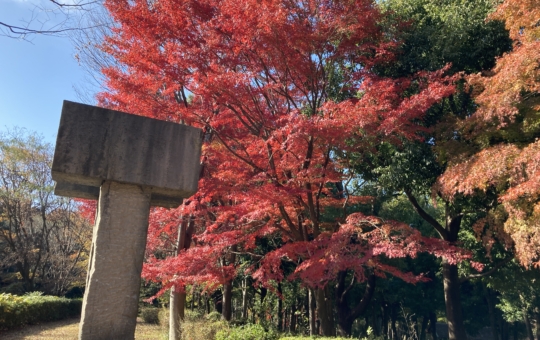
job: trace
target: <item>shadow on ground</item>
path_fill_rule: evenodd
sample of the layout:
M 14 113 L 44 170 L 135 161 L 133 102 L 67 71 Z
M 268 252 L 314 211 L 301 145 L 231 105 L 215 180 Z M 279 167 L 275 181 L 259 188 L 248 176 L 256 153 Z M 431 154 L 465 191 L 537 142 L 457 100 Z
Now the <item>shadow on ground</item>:
M 74 340 L 78 338 L 78 334 L 79 318 L 72 318 L 74 319 L 69 319 L 35 325 L 29 325 L 19 329 L 7 331 L 0 331 L 0 339 L 5 340 L 46 340 L 50 339 L 59 340 Z M 166 331 L 163 327 L 156 325 L 146 324 L 138 320 L 135 339 L 140 340 L 157 340 L 166 338 Z

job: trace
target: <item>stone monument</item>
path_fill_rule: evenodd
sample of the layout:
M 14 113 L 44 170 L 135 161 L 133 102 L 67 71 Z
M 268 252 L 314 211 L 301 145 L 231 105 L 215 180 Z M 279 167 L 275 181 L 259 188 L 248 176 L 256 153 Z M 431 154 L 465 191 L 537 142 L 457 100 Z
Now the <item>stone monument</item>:
M 98 208 L 93 234 L 79 334 L 79 340 L 113 340 L 134 339 L 141 274 L 146 242 L 150 206 L 177 207 L 183 200 L 196 192 L 199 176 L 202 137 L 200 129 L 77 103 L 64 101 L 52 168 L 52 177 L 57 183 L 54 194 L 72 197 L 98 199 Z

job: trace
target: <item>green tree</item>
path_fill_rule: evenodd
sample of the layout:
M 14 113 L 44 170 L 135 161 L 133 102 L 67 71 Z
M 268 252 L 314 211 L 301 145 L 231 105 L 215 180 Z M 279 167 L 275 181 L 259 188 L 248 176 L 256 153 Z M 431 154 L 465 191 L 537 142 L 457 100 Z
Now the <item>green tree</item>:
M 423 141 L 408 143 L 396 147 L 389 144 L 374 145 L 375 152 L 359 154 L 357 163 L 366 178 L 378 183 L 387 191 L 404 193 L 416 211 L 442 239 L 452 243 L 458 243 L 461 228 L 473 226 L 471 221 L 482 217 L 483 208 L 496 203 L 496 198 L 488 193 L 472 198 L 456 198 L 452 200 L 442 197 L 434 186 L 447 167 L 447 154 L 454 148 L 467 148 L 466 143 L 459 143 L 463 137 L 457 129 L 456 122 L 473 114 L 476 107 L 463 79 L 458 81 L 456 93 L 433 107 L 424 120 L 417 122 L 426 128 Z M 487 70 L 495 65 L 496 58 L 511 48 L 511 41 L 502 22 L 485 20 L 496 4 L 488 0 L 446 0 L 442 1 L 426 0 L 387 0 L 382 3 L 382 7 L 393 14 L 393 19 L 387 22 L 388 33 L 404 39 L 402 53 L 393 65 L 378 69 L 382 75 L 400 76 L 421 70 L 437 69 L 450 62 L 450 73 L 462 72 L 473 73 Z M 443 260 L 442 267 L 447 319 L 449 327 L 449 339 L 467 339 L 465 329 L 460 294 L 460 281 L 457 265 Z M 433 198 L 440 208 L 443 214 L 432 214 L 421 201 L 434 193 Z M 409 18 L 409 25 L 404 27 L 396 24 L 398 19 Z

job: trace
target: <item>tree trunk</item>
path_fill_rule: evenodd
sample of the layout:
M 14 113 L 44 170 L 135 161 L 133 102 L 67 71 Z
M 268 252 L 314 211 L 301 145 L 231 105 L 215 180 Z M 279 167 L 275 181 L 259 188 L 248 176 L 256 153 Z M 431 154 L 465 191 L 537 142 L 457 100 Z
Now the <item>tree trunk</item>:
M 508 340 L 509 338 L 509 323 L 505 320 L 501 314 L 499 314 L 498 320 L 499 318 L 500 331 L 501 329 L 500 333 L 501 337 L 499 338 L 502 340 Z
M 232 293 L 233 279 L 228 280 L 223 286 L 222 309 L 222 318 L 227 321 L 230 321 L 232 317 Z M 236 252 L 237 248 L 236 245 L 233 245 L 229 254 L 226 255 L 224 261 L 224 265 L 234 264 L 236 259 Z
M 221 290 L 219 289 L 212 293 L 212 296 L 211 296 L 214 303 L 214 310 L 220 314 L 222 315 L 223 313 L 223 294 Z
M 223 285 L 222 307 L 222 318 L 227 321 L 230 321 L 232 316 L 232 280 L 228 283 Z
M 206 314 L 210 314 L 211 310 L 210 299 L 210 297 L 208 293 L 205 293 L 205 304 Z
M 281 283 L 278 283 L 278 294 L 279 292 L 278 301 L 278 331 L 282 332 L 284 329 L 283 322 L 284 318 L 283 303 L 282 296 L 283 298 L 282 292 L 282 288 Z
M 495 303 L 493 300 L 493 296 L 491 291 L 484 285 L 486 284 L 482 284 L 485 297 L 487 302 L 489 315 L 490 325 L 492 333 L 492 339 L 495 340 L 499 340 L 499 338 L 497 330 L 497 326 L 495 310 Z
M 242 281 L 242 319 L 245 320 L 247 319 L 247 311 L 248 307 L 247 294 L 248 285 L 247 284 L 247 277 L 245 277 Z
M 448 324 L 449 340 L 466 340 L 467 337 L 464 326 L 460 293 L 460 284 L 457 265 L 450 264 L 443 259 L 443 271 L 444 293 L 446 308 L 446 313 Z
M 467 337 L 464 326 L 461 302 L 460 293 L 460 283 L 457 270 L 457 265 L 452 265 L 443 259 L 443 268 L 444 292 L 448 325 L 449 340 L 466 340 Z M 457 241 L 463 215 L 460 211 L 455 211 L 448 201 L 445 205 L 445 211 L 446 219 L 444 227 L 434 218 L 425 211 L 420 205 L 409 189 L 404 191 L 416 211 L 424 220 L 433 226 L 443 240 L 453 243 Z
M 382 324 L 382 336 L 388 338 L 388 334 L 390 333 L 389 328 L 389 318 L 388 307 L 384 299 L 381 303 Z
M 534 340 L 534 339 L 531 322 L 530 321 L 527 310 L 525 309 L 524 308 L 522 312 L 523 314 L 524 320 L 526 328 L 527 334 L 528 339 L 530 340 Z
M 540 314 L 538 311 L 538 309 L 535 309 L 535 315 L 534 313 L 535 319 L 536 328 L 535 333 L 535 340 L 540 340 Z
M 370 275 L 367 280 L 365 292 L 361 300 L 352 308 L 349 305 L 349 298 L 348 293 L 355 283 L 354 276 L 351 280 L 350 284 L 345 285 L 345 281 L 347 274 L 344 270 L 338 274 L 337 283 L 335 291 L 336 297 L 337 320 L 338 328 L 338 333 L 340 336 L 347 337 L 351 335 L 352 327 L 354 322 L 368 307 L 375 289 L 376 278 L 374 275 Z
M 296 324 L 297 318 L 296 311 L 297 309 L 296 302 L 293 302 L 292 306 L 291 307 L 290 318 L 289 327 L 289 331 L 291 334 L 295 334 L 296 332 Z
M 394 340 L 398 339 L 397 329 L 396 325 L 397 317 L 397 311 L 396 306 L 397 305 L 393 304 L 391 306 L 391 324 L 392 336 L 392 340 Z
M 438 339 L 436 327 L 437 322 L 437 318 L 435 313 L 434 312 L 430 312 L 429 316 L 430 320 L 429 319 L 430 324 L 429 329 L 430 327 L 430 333 L 432 334 L 432 338 L 433 340 L 437 340 Z
M 427 315 L 424 315 L 422 319 L 421 329 L 420 336 L 419 340 L 426 340 L 426 332 L 428 324 L 429 318 Z
M 193 305 L 195 305 L 196 297 L 197 293 L 194 287 L 192 287 L 192 295 L 190 307 L 190 310 L 193 311 L 195 306 Z
M 169 339 L 174 340 L 180 340 L 181 334 L 181 322 L 184 318 L 184 313 L 186 298 L 185 292 L 181 293 L 180 287 L 172 286 L 170 294 L 169 329 Z M 188 230 L 189 226 L 192 222 L 187 220 L 183 217 L 181 217 L 181 221 L 178 232 L 175 254 L 176 257 L 182 249 L 188 249 L 191 239 L 188 235 L 189 231 Z M 187 242 L 189 237 L 189 243 Z
M 332 299 L 329 296 L 328 287 L 324 288 L 320 288 L 315 290 L 315 294 L 318 318 L 320 321 L 321 332 L 323 336 L 334 336 L 335 334 L 334 330 L 333 309 Z
M 317 335 L 316 332 L 316 319 L 315 312 L 316 308 L 315 295 L 314 291 L 312 289 L 308 288 L 308 300 L 309 322 L 309 332 L 312 337 Z
M 179 291 L 173 286 L 170 292 L 170 306 L 169 335 L 169 339 L 174 340 L 180 340 L 181 336 L 181 323 L 184 318 L 184 311 L 186 298 L 186 294 Z

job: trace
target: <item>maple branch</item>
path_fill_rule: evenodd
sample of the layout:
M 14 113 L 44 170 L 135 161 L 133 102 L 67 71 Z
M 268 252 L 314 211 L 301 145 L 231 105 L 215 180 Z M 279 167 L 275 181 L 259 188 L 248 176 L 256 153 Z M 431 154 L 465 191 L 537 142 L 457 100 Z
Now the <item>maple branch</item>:
M 257 135 L 258 135 L 258 127 L 255 126 L 255 124 L 245 111 L 240 105 L 239 108 L 242 111 L 243 115 L 242 115 L 230 104 L 225 104 L 224 106 L 230 109 L 236 116 L 239 120 L 252 134 Z M 245 117 L 249 122 L 249 123 L 245 121 L 246 120 L 242 118 Z
M 236 157 L 243 161 L 247 164 L 251 166 L 255 169 L 261 172 L 265 172 L 264 170 L 255 164 L 251 161 L 243 157 L 238 154 L 233 150 L 230 147 L 221 137 L 217 131 L 213 130 L 214 132 L 214 134 L 227 149 L 232 154 Z
M 366 288 L 363 296 L 361 300 L 351 312 L 349 317 L 355 319 L 365 310 L 374 294 L 375 290 L 376 282 L 376 277 L 374 274 L 370 274 L 368 278 Z
M 443 240 L 445 240 L 449 237 L 447 230 L 435 219 L 429 214 L 421 207 L 416 199 L 408 189 L 403 190 L 413 206 L 414 210 L 427 222 L 433 226 Z
M 345 199 L 343 205 L 343 217 L 344 219 L 347 215 L 347 211 L 346 210 L 350 195 L 348 190 L 348 186 L 354 175 L 350 174 L 349 179 L 348 177 L 347 181 L 343 187 L 343 189 L 345 192 Z M 336 185 L 337 187 L 337 184 Z
M 319 217 L 316 211 L 313 197 L 313 193 L 311 183 L 308 181 L 305 185 L 307 192 L 307 202 L 309 209 L 310 214 L 314 229 L 314 235 L 316 238 L 319 234 L 319 220 L 318 222 Z M 306 153 L 306 157 L 302 167 L 303 170 L 307 170 L 310 165 L 313 154 L 313 149 L 314 145 L 313 136 L 309 136 L 308 149 Z
M 486 272 L 477 274 L 471 274 L 467 276 L 463 277 L 460 277 L 460 283 L 462 283 L 468 281 L 472 279 L 480 278 L 489 276 L 494 273 L 500 268 L 508 263 L 513 260 L 514 256 L 510 256 L 510 257 L 498 263 L 491 269 Z
M 279 210 L 282 216 L 289 227 L 293 233 L 293 234 L 299 238 L 302 238 L 301 235 L 294 225 L 290 217 L 286 211 L 282 203 L 279 203 Z
M 353 273 L 351 280 L 351 281 L 347 288 L 345 288 L 340 297 L 340 302 L 343 302 L 345 298 L 347 293 L 351 290 L 354 285 L 354 284 L 356 281 L 356 277 Z M 343 274 L 343 279 L 344 281 L 347 272 L 346 271 L 341 274 L 342 276 Z M 341 277 L 340 278 L 341 280 Z
M 316 206 L 317 214 L 320 215 L 320 198 L 322 190 L 324 186 L 324 179 L 326 176 L 326 171 L 328 166 L 330 155 L 330 147 L 327 151 L 323 165 L 323 171 L 322 176 L 321 174 L 322 179 L 317 192 L 316 196 Z
M 229 251 L 230 254 L 241 255 L 249 255 L 253 257 L 259 258 L 263 258 L 265 256 L 257 254 L 245 251 L 243 252 Z

